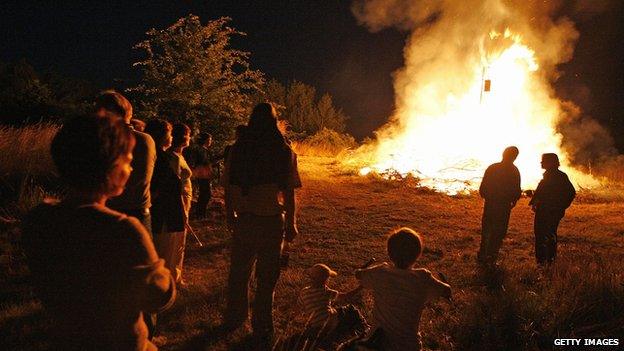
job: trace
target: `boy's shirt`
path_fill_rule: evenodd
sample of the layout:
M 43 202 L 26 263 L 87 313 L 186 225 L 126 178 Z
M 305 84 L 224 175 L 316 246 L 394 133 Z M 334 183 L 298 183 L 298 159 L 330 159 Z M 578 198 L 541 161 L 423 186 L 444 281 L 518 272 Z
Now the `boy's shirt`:
M 306 316 L 309 320 L 308 325 L 312 327 L 323 327 L 327 322 L 331 315 L 335 314 L 336 310 L 332 306 L 332 301 L 336 299 L 339 293 L 339 292 L 324 285 L 319 287 L 313 286 L 309 286 L 304 288 L 301 293 L 300 298 L 303 305 Z
M 419 350 L 421 346 L 419 331 L 419 323 L 425 303 L 431 299 L 443 295 L 446 285 L 432 276 L 431 272 L 425 269 L 413 269 L 407 270 L 399 269 L 388 263 L 384 263 L 358 272 L 358 277 L 362 286 L 371 289 L 374 297 L 373 326 L 381 328 L 387 339 L 387 347 L 391 350 Z

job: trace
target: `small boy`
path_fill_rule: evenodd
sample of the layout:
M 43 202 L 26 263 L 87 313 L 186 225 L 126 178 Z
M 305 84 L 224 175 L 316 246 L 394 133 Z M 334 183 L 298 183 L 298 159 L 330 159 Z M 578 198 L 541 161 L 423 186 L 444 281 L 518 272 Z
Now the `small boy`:
M 332 289 L 328 287 L 329 278 L 338 274 L 325 264 L 319 264 L 314 265 L 306 271 L 311 283 L 301 291 L 300 297 L 307 319 L 307 330 L 330 338 L 335 339 L 355 333 L 363 333 L 367 326 L 366 322 L 364 318 L 356 307 L 352 305 L 334 307 L 334 303 L 342 303 L 351 299 L 360 292 L 361 287 L 358 287 L 348 292 L 344 293 Z
M 357 270 L 355 275 L 363 287 L 372 290 L 374 300 L 372 336 L 376 338 L 383 350 L 420 350 L 422 346 L 419 331 L 419 323 L 424 306 L 427 301 L 437 297 L 444 297 L 450 300 L 451 294 L 450 286 L 432 276 L 431 272 L 424 268 L 412 268 L 423 249 L 422 239 L 414 230 L 404 227 L 392 232 L 387 241 L 387 251 L 392 264 L 384 263 L 365 269 Z

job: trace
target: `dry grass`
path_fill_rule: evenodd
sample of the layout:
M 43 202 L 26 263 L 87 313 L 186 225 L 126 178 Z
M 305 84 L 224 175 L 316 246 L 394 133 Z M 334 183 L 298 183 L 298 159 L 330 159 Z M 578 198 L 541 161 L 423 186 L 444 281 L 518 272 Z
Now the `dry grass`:
M 27 175 L 32 177 L 49 176 L 54 168 L 49 150 L 52 139 L 58 130 L 58 126 L 50 124 L 42 123 L 19 128 L 15 128 L 0 126 L 0 176 L 22 176 Z
M 275 320 L 279 336 L 300 330 L 305 322 L 295 303 L 297 294 L 304 284 L 304 269 L 318 262 L 325 262 L 341 274 L 330 283 L 335 289 L 346 290 L 356 286 L 352 271 L 371 257 L 385 259 L 385 234 L 396 226 L 410 226 L 424 234 L 426 250 L 419 264 L 435 272 L 444 272 L 454 289 L 453 303 L 439 301 L 431 303 L 423 315 L 421 328 L 426 348 L 448 350 L 520 350 L 551 349 L 553 337 L 580 337 L 587 336 L 624 338 L 624 279 L 622 275 L 624 268 L 624 202 L 606 200 L 596 197 L 576 202 L 569 210 L 560 227 L 559 260 L 551 270 L 541 270 L 536 267 L 533 257 L 532 216 L 526 199 L 522 199 L 512 213 L 510 230 L 502 249 L 500 271 L 481 272 L 474 263 L 479 241 L 481 202 L 476 196 L 449 197 L 414 187 L 408 183 L 388 182 L 377 179 L 355 177 L 343 172 L 334 160 L 326 158 L 300 157 L 304 187 L 298 191 L 300 236 L 292 249 L 289 268 L 281 276 L 275 296 Z M 188 240 L 185 279 L 191 284 L 181 292 L 174 308 L 160 315 L 160 328 L 167 341 L 160 347 L 165 350 L 205 350 L 254 349 L 246 343 L 247 328 L 228 336 L 216 332 L 224 302 L 225 283 L 228 267 L 228 236 L 219 217 L 211 221 L 193 224 L 206 244 L 201 249 Z M 0 338 L 8 340 L 7 345 L 24 345 L 26 349 L 36 349 L 40 323 L 34 323 L 32 316 L 37 314 L 36 303 L 27 293 L 11 299 L 6 294 L 0 314 Z M 370 296 L 364 295 L 364 305 L 370 307 Z

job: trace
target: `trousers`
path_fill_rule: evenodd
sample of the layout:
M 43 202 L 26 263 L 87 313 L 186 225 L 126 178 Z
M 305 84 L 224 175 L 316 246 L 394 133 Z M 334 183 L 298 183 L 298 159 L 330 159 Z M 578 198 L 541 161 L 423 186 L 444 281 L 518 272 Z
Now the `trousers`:
M 557 209 L 539 208 L 538 206 L 535 213 L 534 227 L 535 241 L 535 253 L 537 264 L 553 263 L 557 253 L 557 230 L 560 222 L 564 215 L 564 211 Z
M 508 229 L 511 207 L 510 203 L 499 203 L 488 201 L 486 201 L 484 207 L 482 222 L 482 227 L 480 248 L 478 254 L 478 260 L 483 263 L 495 263 L 498 257 L 498 253 Z
M 259 216 L 247 214 L 239 215 L 234 226 L 232 241 L 230 269 L 228 279 L 227 305 L 225 316 L 226 323 L 233 325 L 239 325 L 245 322 L 248 316 L 249 304 L 249 283 L 254 263 L 255 267 L 256 286 L 255 297 L 252 306 L 252 326 L 254 333 L 264 335 L 273 333 L 273 319 L 272 314 L 274 289 L 280 274 L 280 261 L 282 242 L 284 234 L 284 221 L 282 215 L 268 216 Z

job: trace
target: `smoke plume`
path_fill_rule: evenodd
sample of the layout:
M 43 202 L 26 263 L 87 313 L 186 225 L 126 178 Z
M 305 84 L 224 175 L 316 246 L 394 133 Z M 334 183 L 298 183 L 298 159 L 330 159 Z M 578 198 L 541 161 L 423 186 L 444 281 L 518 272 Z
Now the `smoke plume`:
M 355 0 L 352 4 L 352 11 L 359 23 L 373 32 L 391 28 L 408 31 L 409 35 L 404 50 L 405 67 L 394 73 L 394 84 L 397 109 L 389 124 L 376 132 L 378 139 L 393 139 L 401 131 L 414 126 L 413 115 L 424 116 L 440 115 L 446 113 L 449 97 L 462 96 L 475 82 L 475 67 L 484 66 L 483 57 L 497 51 L 502 42 L 511 38 L 500 36 L 500 39 L 490 40 L 492 32 L 503 33 L 507 31 L 521 36 L 522 43 L 533 50 L 539 70 L 535 73 L 541 75 L 531 87 L 541 92 L 535 96 L 542 101 L 538 108 L 530 111 L 530 119 L 546 118 L 553 127 L 553 134 L 568 164 L 584 164 L 600 155 L 612 154 L 614 150 L 609 133 L 594 120 L 586 116 L 571 102 L 558 99 L 552 85 L 561 74 L 557 69 L 558 65 L 567 62 L 573 57 L 574 47 L 579 35 L 572 20 L 563 13 L 585 13 L 590 15 L 609 9 L 609 0 L 594 1 L 476 0 Z M 493 90 L 498 82 L 492 80 Z

